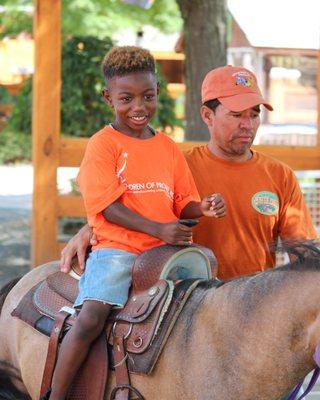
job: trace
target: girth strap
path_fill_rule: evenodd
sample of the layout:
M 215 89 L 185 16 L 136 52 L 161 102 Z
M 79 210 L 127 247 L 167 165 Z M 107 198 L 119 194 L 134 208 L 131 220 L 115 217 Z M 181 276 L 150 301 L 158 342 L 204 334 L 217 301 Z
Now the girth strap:
M 124 388 L 125 387 L 130 385 L 130 380 L 127 365 L 126 359 L 127 355 L 124 346 L 124 337 L 115 335 L 114 338 L 114 364 L 116 379 L 116 383 L 118 387 L 119 385 L 119 390 L 115 394 L 115 400 L 129 400 L 129 394 L 130 394 L 129 390 Z
M 142 396 L 138 390 L 131 386 L 130 382 L 130 378 L 127 363 L 127 358 L 128 356 L 125 347 L 125 341 L 130 334 L 131 330 L 131 324 L 127 335 L 117 335 L 116 328 L 117 322 L 115 322 L 113 328 L 113 347 L 114 365 L 116 380 L 116 385 L 112 392 L 110 396 L 110 400 L 130 400 L 130 391 L 136 394 L 140 400 L 144 400 L 143 396 Z
M 71 314 L 65 311 L 60 311 L 57 315 L 54 322 L 54 326 L 50 337 L 49 342 L 46 360 L 45 367 L 43 375 L 41 387 L 40 396 L 41 397 L 46 395 L 47 391 L 51 385 L 52 380 L 55 366 L 57 358 L 58 347 L 62 332 L 62 329 L 64 325 L 66 320 Z

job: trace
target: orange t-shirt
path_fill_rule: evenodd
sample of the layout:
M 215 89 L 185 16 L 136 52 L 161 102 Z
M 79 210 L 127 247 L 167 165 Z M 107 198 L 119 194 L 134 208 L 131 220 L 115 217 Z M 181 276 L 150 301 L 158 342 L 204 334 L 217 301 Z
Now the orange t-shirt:
M 193 149 L 185 154 L 187 161 L 195 180 L 199 193 L 202 198 L 212 193 L 221 193 L 227 204 L 227 214 L 224 218 L 218 219 L 203 217 L 195 228 L 193 238 L 195 242 L 212 249 L 218 260 L 218 276 L 223 279 L 228 279 L 236 276 L 254 273 L 275 266 L 275 258 L 273 253 L 269 251 L 269 245 L 276 241 L 278 237 L 285 239 L 312 239 L 318 237 L 314 228 L 301 191 L 293 171 L 286 165 L 272 158 L 255 151 L 251 160 L 241 163 L 236 163 L 222 160 L 216 157 L 208 150 L 207 146 L 201 146 Z
M 156 132 L 155 136 L 144 140 L 129 137 L 110 127 L 106 127 L 91 137 L 87 146 L 84 158 L 81 164 L 77 180 L 83 196 L 89 224 L 97 235 L 98 245 L 93 248 L 114 248 L 139 253 L 164 243 L 160 240 L 144 233 L 133 231 L 107 221 L 101 212 L 117 199 L 128 208 L 148 219 L 162 223 L 173 221 L 178 219 L 182 210 L 191 201 L 200 201 L 193 178 L 183 155 L 174 142 L 164 134 L 160 132 Z

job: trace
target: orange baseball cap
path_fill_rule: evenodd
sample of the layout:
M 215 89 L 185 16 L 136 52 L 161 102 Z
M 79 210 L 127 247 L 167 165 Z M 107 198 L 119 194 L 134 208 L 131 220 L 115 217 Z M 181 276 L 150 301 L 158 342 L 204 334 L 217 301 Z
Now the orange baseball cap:
M 232 111 L 239 112 L 258 105 L 263 104 L 268 110 L 272 111 L 273 107 L 264 99 L 258 86 L 256 77 L 252 72 L 242 67 L 236 67 L 228 65 L 214 69 L 206 75 L 202 84 L 202 104 L 209 100 L 218 99 L 222 105 Z

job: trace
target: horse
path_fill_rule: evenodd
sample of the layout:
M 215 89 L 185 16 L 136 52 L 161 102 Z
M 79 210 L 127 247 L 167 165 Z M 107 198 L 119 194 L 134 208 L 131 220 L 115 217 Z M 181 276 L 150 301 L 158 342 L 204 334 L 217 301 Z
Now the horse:
M 316 365 L 313 356 L 320 339 L 320 252 L 312 241 L 296 244 L 288 244 L 286 249 L 296 254 L 297 259 L 289 264 L 252 275 L 237 278 L 217 284 L 215 280 L 202 282 L 194 291 L 181 313 L 152 374 L 146 376 L 132 375 L 132 383 L 146 399 L 169 400 L 212 400 L 272 400 L 284 398 Z M 4 301 L 0 317 L 0 358 L 11 364 L 19 373 L 25 392 L 34 400 L 38 398 L 48 343 L 48 338 L 24 323 L 10 315 L 26 292 L 38 282 L 58 270 L 58 262 L 52 262 L 32 270 L 14 285 L 12 289 L 8 288 L 0 293 Z M 111 373 L 104 398 L 109 399 L 111 389 L 115 383 Z
M 0 362 L 0 400 L 32 400 L 25 392 L 21 390 L 16 386 L 15 381 L 19 384 L 20 380 L 16 372 L 11 366 L 4 362 Z

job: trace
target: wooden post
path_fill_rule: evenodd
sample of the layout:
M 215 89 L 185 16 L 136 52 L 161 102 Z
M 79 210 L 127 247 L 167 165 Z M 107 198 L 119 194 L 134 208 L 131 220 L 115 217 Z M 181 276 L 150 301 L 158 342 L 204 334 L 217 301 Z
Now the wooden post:
M 35 266 L 57 258 L 57 250 L 57 170 L 59 163 L 60 108 L 61 76 L 61 34 L 60 30 L 61 4 L 60 0 L 36 0 L 35 5 L 34 29 L 35 47 L 35 73 L 33 79 L 33 124 L 32 128 L 33 142 L 34 189 L 33 196 L 32 254 L 32 265 Z

